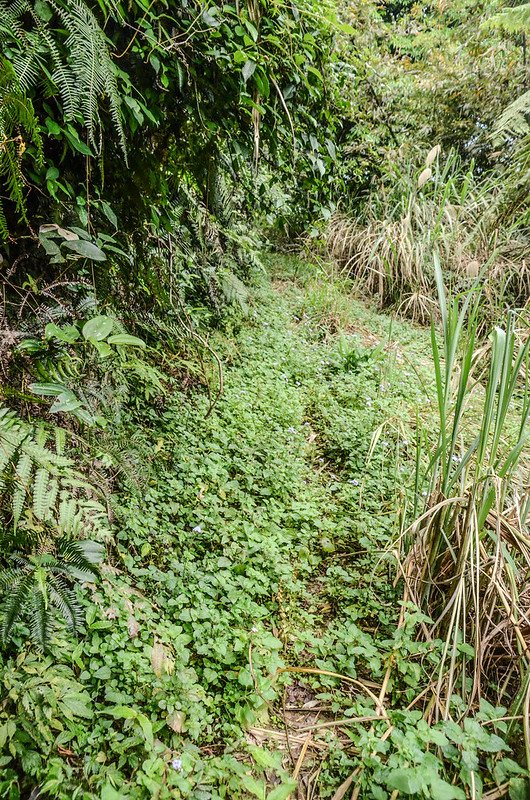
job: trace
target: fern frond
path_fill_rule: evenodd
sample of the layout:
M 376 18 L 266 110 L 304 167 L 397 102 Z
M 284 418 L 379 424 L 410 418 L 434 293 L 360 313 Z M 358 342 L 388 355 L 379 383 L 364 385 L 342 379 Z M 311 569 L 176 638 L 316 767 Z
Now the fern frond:
M 111 116 L 122 151 L 126 159 L 126 144 L 121 111 L 121 96 L 118 88 L 116 68 L 111 56 L 106 37 L 89 7 L 80 0 L 75 0 L 64 6 L 58 2 L 51 2 L 54 8 L 63 21 L 70 34 L 66 43 L 70 51 L 72 68 L 77 80 L 79 100 L 84 122 L 90 141 L 99 152 L 101 148 L 96 143 L 96 130 L 101 128 L 99 112 L 99 101 L 101 97 L 106 97 L 109 103 Z
M 10 588 L 6 601 L 3 607 L 3 618 L 0 630 L 0 637 L 5 644 L 10 638 L 14 624 L 23 612 L 28 601 L 30 594 L 32 579 L 32 574 L 19 573 L 18 577 Z
M 98 543 L 86 540 L 77 541 L 64 539 L 59 544 L 58 550 L 63 571 L 67 571 L 68 574 L 80 581 L 93 582 L 97 577 L 99 573 L 97 566 L 103 559 L 104 550 L 102 546 Z
M 61 531 L 68 535 L 73 535 L 76 519 L 77 504 L 75 499 L 64 492 L 59 507 L 58 526 Z
M 0 491 L 5 484 L 6 476 L 6 469 L 10 466 L 18 451 L 21 442 L 21 438 L 16 436 L 8 436 L 5 432 L 3 435 L 0 431 Z
M 21 165 L 22 158 L 25 148 L 24 136 L 36 145 L 35 164 L 42 165 L 42 139 L 40 135 L 38 123 L 31 100 L 27 98 L 23 87 L 17 77 L 14 66 L 4 58 L 0 58 L 0 174 L 8 197 L 14 203 L 20 218 L 26 220 L 24 191 L 26 184 Z M 7 225 L 5 221 L 5 215 L 2 209 L 0 226 L 4 239 L 7 235 Z M 30 62 L 20 65 L 22 76 L 27 76 Z M 0 31 L 0 42 L 2 37 Z
M 57 478 L 52 478 L 49 483 L 48 491 L 46 497 L 46 507 L 44 520 L 51 521 L 53 518 L 53 513 L 58 493 L 59 488 L 59 484 Z
M 495 134 L 504 136 L 508 136 L 518 138 L 526 134 L 530 131 L 529 117 L 530 113 L 530 91 L 527 91 L 518 98 L 506 108 L 499 118 L 495 125 Z
M 13 3 L 9 3 L 4 0 L 0 0 L 0 40 L 7 37 L 12 40 L 13 36 L 22 44 L 24 40 L 24 29 L 21 20 L 23 16 L 29 9 L 29 3 L 25 0 L 15 0 Z
M 30 626 L 32 639 L 38 646 L 41 650 L 45 650 L 49 637 L 49 613 L 46 602 L 46 598 L 42 592 L 38 591 L 33 593 L 32 616 Z
M 33 46 L 27 48 L 23 51 L 18 53 L 14 56 L 13 63 L 14 68 L 20 87 L 25 91 L 30 89 L 38 82 L 39 66 L 37 55 L 40 48 L 38 40 Z
M 17 585 L 22 576 L 21 570 L 16 568 L 10 568 L 8 569 L 0 570 L 0 590 L 3 591 L 9 590 L 10 591 Z
M 66 443 L 66 431 L 62 428 L 57 427 L 55 430 L 55 447 L 57 455 L 61 456 L 64 452 Z
M 47 469 L 41 466 L 36 472 L 32 488 L 33 498 L 33 511 L 36 517 L 40 520 L 44 520 L 46 516 L 49 478 L 49 473 Z
M 97 492 L 94 486 L 77 471 L 71 459 L 64 455 L 65 431 L 55 431 L 55 450 L 48 446 L 49 433 L 43 426 L 28 424 L 7 408 L 0 408 L 0 480 L 4 492 L 0 497 L 0 549 L 9 564 L 9 568 L 0 571 L 0 592 L 3 601 L 0 639 L 7 640 L 17 619 L 32 605 L 30 624 L 32 636 L 40 647 L 44 647 L 49 636 L 50 614 L 46 599 L 63 615 L 70 626 L 75 628 L 79 620 L 79 607 L 70 584 L 95 581 L 99 574 L 98 565 L 104 557 L 104 547 L 96 541 L 76 538 L 82 534 L 105 540 L 110 535 L 105 507 L 95 499 Z
M 76 630 L 82 621 L 82 611 L 73 591 L 62 577 L 58 575 L 50 575 L 49 582 L 50 597 L 53 603 L 59 610 L 70 628 Z
M 13 518 L 13 522 L 15 530 L 22 514 L 24 503 L 30 487 L 29 485 L 32 471 L 32 460 L 28 453 L 24 452 L 20 457 L 15 470 L 16 474 L 12 500 Z
M 520 5 L 504 9 L 490 18 L 486 24 L 490 27 L 500 28 L 508 33 L 524 33 L 530 31 L 530 3 L 525 3 Z

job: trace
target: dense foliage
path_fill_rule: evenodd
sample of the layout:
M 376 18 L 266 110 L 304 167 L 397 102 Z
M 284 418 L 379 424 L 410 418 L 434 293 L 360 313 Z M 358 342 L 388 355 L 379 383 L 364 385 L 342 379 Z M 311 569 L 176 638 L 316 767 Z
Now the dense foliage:
M 530 14 L 527 4 L 504 8 L 492 0 L 341 2 L 334 0 L 126 0 L 0 0 L 0 268 L 3 280 L 0 329 L 0 798 L 132 798 L 393 800 L 403 795 L 441 800 L 529 796 L 530 696 L 528 471 L 530 250 L 529 231 L 530 130 L 526 43 Z M 431 323 L 431 333 L 369 310 L 354 298 L 355 293 L 419 324 Z M 307 258 L 273 257 L 270 250 L 293 250 Z

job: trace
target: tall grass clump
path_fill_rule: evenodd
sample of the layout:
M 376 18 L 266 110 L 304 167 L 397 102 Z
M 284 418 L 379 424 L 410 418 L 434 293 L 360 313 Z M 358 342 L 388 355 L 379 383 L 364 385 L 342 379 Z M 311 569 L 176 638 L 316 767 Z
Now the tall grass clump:
M 436 145 L 419 166 L 410 162 L 403 164 L 397 159 L 385 169 L 379 184 L 366 199 L 357 218 L 349 214 L 335 214 L 330 221 L 327 243 L 329 255 L 354 279 L 362 293 L 376 296 L 382 306 L 391 306 L 417 321 L 428 322 L 437 305 L 435 276 L 432 267 L 434 252 L 440 253 L 447 271 L 448 281 L 458 290 L 466 289 L 480 274 L 486 283 L 482 311 L 491 319 L 497 319 L 506 304 L 523 305 L 530 296 L 530 248 L 522 227 L 516 224 L 500 227 L 495 222 L 495 204 L 501 187 L 493 177 L 478 177 L 473 164 L 465 169 L 458 154 L 453 151 L 444 156 Z
M 438 292 L 442 331 L 440 337 L 433 322 L 432 339 L 439 431 L 434 449 L 429 453 L 418 443 L 418 473 L 416 520 L 401 537 L 402 571 L 405 583 L 405 599 L 413 602 L 432 620 L 423 625 L 422 636 L 428 640 L 442 640 L 442 655 L 437 673 L 432 678 L 432 711 L 436 717 L 449 717 L 455 695 L 462 699 L 463 709 L 473 709 L 482 698 L 500 705 L 512 705 L 511 716 L 521 715 L 521 705 L 530 703 L 530 531 L 528 525 L 530 501 L 527 442 L 530 407 L 528 368 L 530 341 L 521 344 L 517 331 L 518 318 L 515 312 L 507 313 L 503 325 L 493 328 L 490 347 L 477 347 L 483 293 L 478 284 L 465 293 L 451 297 L 446 294 L 439 262 L 435 262 L 434 274 Z

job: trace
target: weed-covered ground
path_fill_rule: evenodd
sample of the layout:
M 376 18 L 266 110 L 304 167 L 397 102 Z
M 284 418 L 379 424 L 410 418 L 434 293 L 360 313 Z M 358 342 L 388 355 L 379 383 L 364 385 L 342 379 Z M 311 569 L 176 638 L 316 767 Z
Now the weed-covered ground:
M 422 617 L 408 608 L 403 619 L 393 546 L 415 501 L 415 438 L 418 425 L 431 426 L 432 373 L 428 332 L 369 310 L 336 284 L 297 261 L 270 264 L 273 278 L 258 289 L 252 313 L 237 333 L 211 342 L 225 362 L 224 393 L 210 415 L 204 390 L 174 391 L 136 416 L 125 453 L 136 452 L 112 511 L 117 532 L 101 582 L 85 591 L 86 629 L 78 640 L 56 639 L 45 658 L 28 649 L 2 667 L 0 797 L 18 798 L 17 786 L 40 787 L 41 797 L 84 800 L 191 798 L 197 800 L 395 798 L 398 794 L 442 800 L 463 797 L 471 776 L 479 798 L 482 779 L 525 790 L 514 763 L 504 757 L 503 724 L 490 721 L 503 713 L 487 706 L 462 729 L 453 721 L 428 725 L 414 703 L 439 662 L 438 644 L 416 644 L 413 633 Z

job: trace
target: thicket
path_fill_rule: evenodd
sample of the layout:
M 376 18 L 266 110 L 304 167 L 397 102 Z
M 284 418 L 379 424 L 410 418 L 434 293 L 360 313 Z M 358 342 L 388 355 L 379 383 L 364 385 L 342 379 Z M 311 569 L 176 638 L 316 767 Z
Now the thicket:
M 72 626 L 76 619 L 74 601 L 64 583 L 67 570 L 87 568 L 78 552 L 76 564 L 63 560 L 63 537 L 72 543 L 80 526 L 88 540 L 93 509 L 100 511 L 96 481 L 80 481 L 64 451 L 74 445 L 90 459 L 97 436 L 121 415 L 126 404 L 138 404 L 164 394 L 164 378 L 154 361 L 170 372 L 179 370 L 185 350 L 198 350 L 199 381 L 213 382 L 211 362 L 222 382 L 221 364 L 200 330 L 249 311 L 246 281 L 259 266 L 257 221 L 273 208 L 275 186 L 297 174 L 296 192 L 302 197 L 304 179 L 331 162 L 334 118 L 324 102 L 333 34 L 343 28 L 332 6 L 248 3 L 205 7 L 199 3 L 151 4 L 24 2 L 3 3 L 1 30 L 0 170 L 5 187 L 0 206 L 4 286 L 1 353 L 4 382 L 2 477 L 6 568 L 6 584 L 17 585 L 5 613 L 3 636 L 6 641 L 33 588 L 41 619 L 33 625 L 42 645 L 46 638 L 46 609 L 55 603 Z M 295 125 L 305 145 L 303 154 L 296 155 Z M 78 505 L 84 492 L 88 511 Z
M 243 0 L 230 3 L 92 0 L 0 0 L 0 227 L 3 294 L 0 315 L 0 633 L 5 694 L 1 729 L 0 796 L 15 798 L 37 790 L 44 795 L 114 798 L 133 773 L 132 798 L 173 790 L 203 798 L 246 795 L 285 800 L 294 788 L 276 757 L 252 752 L 266 779 L 256 783 L 238 757 L 201 762 L 193 745 L 172 772 L 156 743 L 162 725 L 216 748 L 225 733 L 232 742 L 278 698 L 268 673 L 284 668 L 277 652 L 289 642 L 258 625 L 253 643 L 244 636 L 224 664 L 221 651 L 238 616 L 264 620 L 271 607 L 260 596 L 312 573 L 304 520 L 285 520 L 280 504 L 303 483 L 301 463 L 289 466 L 251 414 L 235 402 L 231 418 L 211 423 L 224 390 L 231 337 L 261 318 L 253 290 L 266 270 L 263 251 L 307 248 L 338 266 L 340 281 L 319 273 L 297 320 L 314 322 L 319 347 L 350 322 L 351 288 L 416 321 L 431 324 L 439 440 L 415 426 L 414 482 L 398 501 L 382 476 L 384 504 L 401 503 L 398 531 L 376 526 L 404 588 L 402 616 L 387 615 L 378 657 L 359 631 L 345 647 L 357 648 L 381 681 L 375 719 L 357 761 L 343 749 L 330 750 L 335 777 L 351 771 L 334 798 L 395 796 L 480 797 L 483 774 L 490 796 L 526 797 L 525 771 L 510 760 L 479 762 L 478 751 L 500 753 L 508 744 L 479 733 L 474 714 L 497 726 L 495 707 L 510 706 L 507 739 L 530 706 L 527 633 L 528 498 L 525 490 L 530 276 L 527 199 L 530 171 L 526 45 L 530 14 L 527 4 L 504 10 L 493 3 L 459 0 L 455 3 L 361 2 L 353 9 L 333 0 Z M 123 635 L 112 632 L 117 661 L 103 656 L 115 614 L 127 617 L 128 640 L 139 636 L 131 577 L 151 593 L 158 579 L 168 605 L 186 563 L 201 561 L 201 581 L 181 602 L 204 606 L 204 621 L 213 615 L 209 600 L 222 603 L 246 586 L 253 600 L 213 626 L 179 615 L 187 630 L 160 619 L 156 605 L 140 612 L 150 621 L 133 657 Z M 171 470 L 188 471 L 201 500 L 213 475 L 233 500 L 210 520 L 234 534 L 216 533 L 216 562 L 210 560 L 200 523 L 192 525 L 187 487 Z M 322 457 L 340 470 L 352 467 L 347 432 L 316 401 L 309 414 L 326 442 Z M 383 348 L 360 352 L 342 337 L 327 366 L 334 375 L 360 374 L 373 383 Z M 406 650 L 439 670 L 417 704 L 399 648 Z M 146 701 L 135 684 L 94 685 L 134 666 L 160 681 Z M 99 726 L 91 744 L 80 720 L 92 720 L 96 712 L 123 722 L 111 756 L 103 749 L 110 722 Z M 265 549 L 245 517 L 241 542 L 229 521 L 242 510 L 265 518 L 274 535 Z M 185 559 L 165 560 L 179 535 L 166 518 L 152 531 L 162 503 L 195 534 L 178 542 Z M 154 722 L 156 695 L 170 683 L 187 701 L 164 707 L 165 723 Z M 277 475 L 266 473 L 258 491 L 270 499 L 265 514 L 250 480 L 273 450 Z M 124 492 L 153 511 L 137 532 L 137 512 L 119 506 L 114 492 Z M 255 433 L 239 461 L 225 428 Z M 395 710 L 400 691 L 412 705 L 390 722 L 383 705 L 388 691 Z M 204 781 L 179 776 L 187 756 L 204 771 Z M 299 573 L 281 564 L 281 548 L 300 555 Z M 290 421 L 285 397 L 274 423 L 302 424 L 303 411 Z M 369 466 L 389 421 L 376 430 L 365 456 Z M 459 720 L 475 743 L 469 752 L 449 720 Z M 371 607 L 363 584 L 364 618 L 382 615 L 385 603 Z M 186 453 L 187 436 L 191 452 L 209 465 L 195 474 Z M 322 552 L 334 552 L 325 520 L 320 526 Z M 270 372 L 257 366 L 255 378 L 273 392 Z M 41 744 L 31 748 L 31 713 L 37 721 Z M 199 437 L 203 427 L 230 468 Z M 217 703 L 229 721 L 220 730 L 212 712 Z M 327 662 L 334 643 L 310 647 Z M 378 761 L 394 728 L 392 755 Z M 85 745 L 91 754 L 82 766 L 74 760 Z M 341 575 L 336 592 L 346 595 L 349 578 Z M 306 499 L 312 526 L 316 514 L 314 497 Z M 357 719 L 373 712 L 359 706 L 349 713 Z M 96 610 L 110 597 L 107 619 Z M 172 463 L 167 436 L 180 454 Z M 210 574 L 221 570 L 222 593 Z M 154 454 L 147 430 L 158 435 Z M 187 400 L 196 390 L 199 412 Z M 279 359 L 276 338 L 266 341 Z M 345 657 L 334 671 L 351 669 Z M 87 607 L 87 586 L 97 600 Z M 283 523 L 299 532 L 285 537 Z M 250 348 L 257 364 L 266 357 Z

